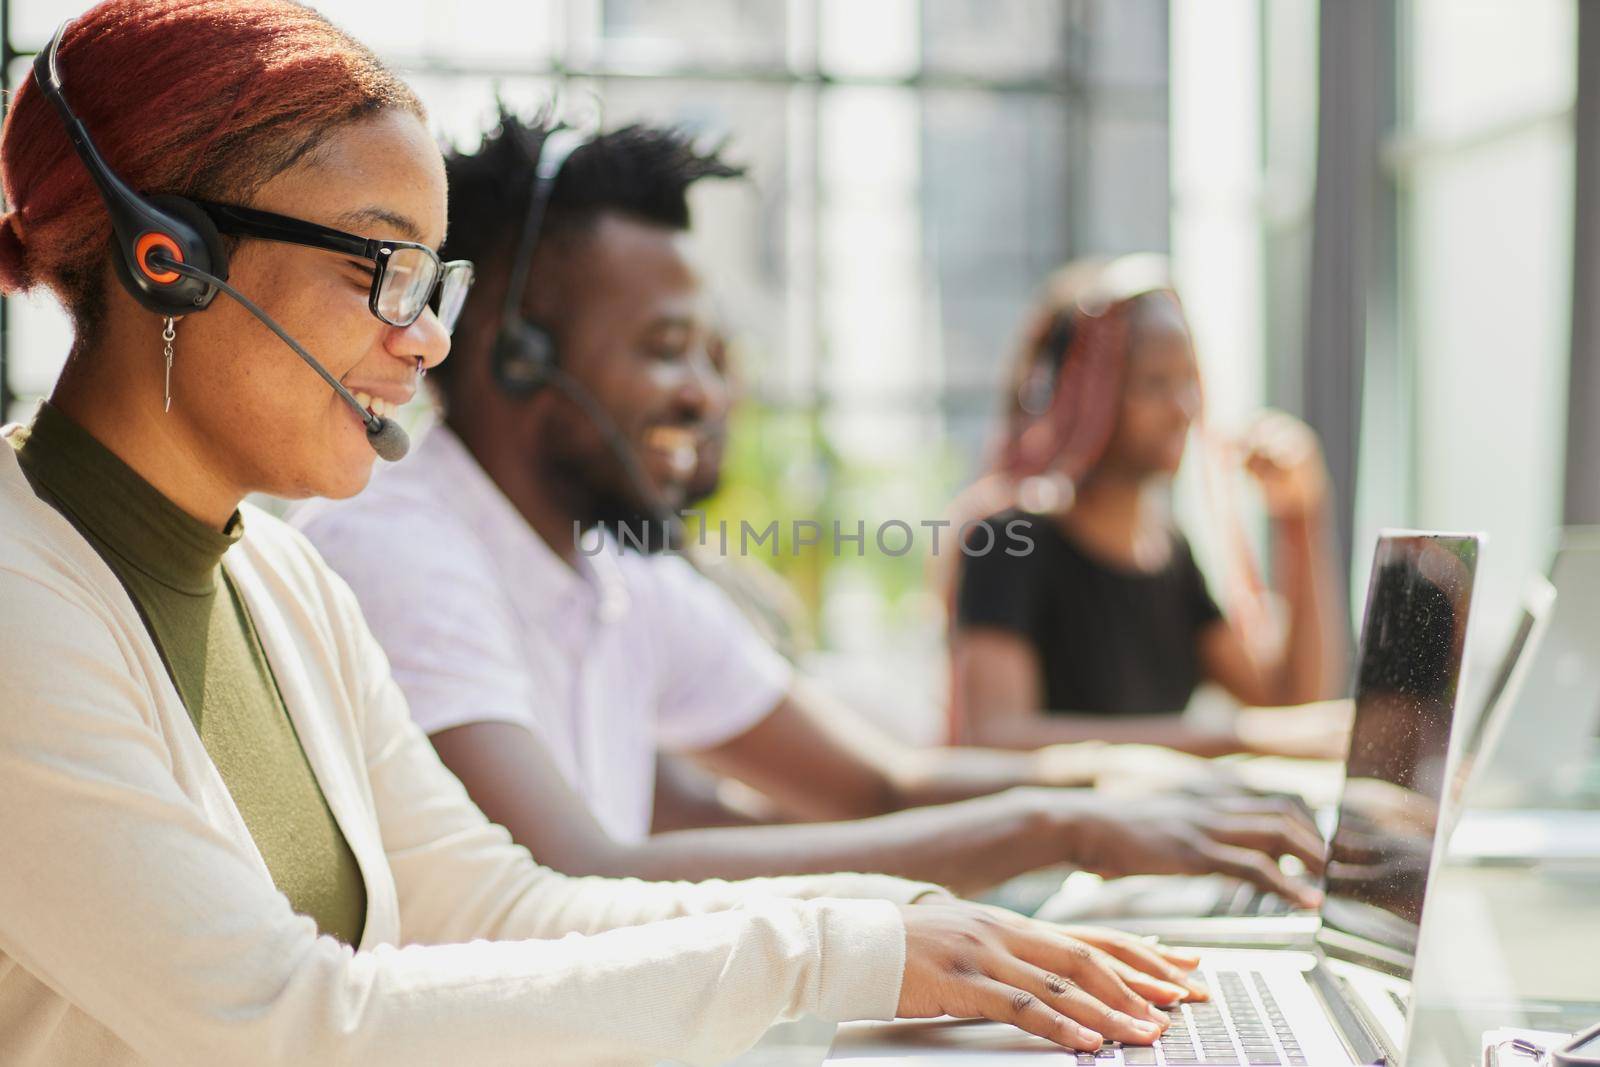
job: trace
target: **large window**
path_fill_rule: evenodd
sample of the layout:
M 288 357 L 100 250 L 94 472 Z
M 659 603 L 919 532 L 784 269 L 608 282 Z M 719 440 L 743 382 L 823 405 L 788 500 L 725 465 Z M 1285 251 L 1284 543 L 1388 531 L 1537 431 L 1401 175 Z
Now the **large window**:
M 1199 343 L 1213 425 L 1231 432 L 1265 401 L 1295 409 L 1304 402 L 1311 212 L 1317 163 L 1319 0 L 550 0 L 323 0 L 317 6 L 399 66 L 422 94 L 441 138 L 465 145 L 493 120 L 496 98 L 527 111 L 551 102 L 578 123 L 669 122 L 684 125 L 751 168 L 748 182 L 706 184 L 695 196 L 697 248 L 749 388 L 719 515 L 756 524 L 807 518 L 844 527 L 936 518 L 982 462 L 1022 315 L 1044 273 L 1073 255 L 1169 248 Z M 1486 529 L 1479 636 L 1492 644 L 1509 620 L 1525 574 L 1542 566 L 1560 511 L 1571 294 L 1576 0 L 1394 0 L 1399 101 L 1378 173 L 1398 221 L 1380 224 L 1393 274 L 1376 278 L 1369 317 L 1351 591 L 1359 599 L 1371 537 L 1383 525 Z M 923 543 L 907 555 L 784 549 L 774 561 L 811 605 L 823 645 L 939 686 L 932 665 L 944 613 L 925 584 Z M 13 419 L 49 390 L 70 339 L 61 312 L 43 294 L 5 301 L 0 396 Z M 81 9 L 82 0 L 2 0 L 13 87 L 56 22 Z M 1176 503 L 1215 579 L 1221 561 L 1193 472 L 1181 479 Z
M 1389 146 L 1386 163 L 1399 197 L 1399 326 L 1393 372 L 1383 372 L 1390 353 L 1370 353 L 1367 391 L 1358 523 L 1367 545 L 1377 526 L 1408 522 L 1419 526 L 1487 531 L 1489 538 L 1481 564 L 1475 633 L 1492 650 L 1511 627 L 1526 576 L 1545 567 L 1561 517 L 1573 253 L 1573 107 L 1575 90 L 1577 5 L 1571 0 L 1527 0 L 1511 6 L 1489 0 L 1413 0 L 1400 8 L 1401 99 L 1399 129 Z
M 808 518 L 842 522 L 935 519 L 980 461 L 1023 310 L 1045 272 L 1075 254 L 1168 247 L 1168 14 L 1165 0 L 543 0 L 321 0 L 314 5 L 401 68 L 420 92 L 441 137 L 466 144 L 493 119 L 495 97 L 530 111 L 556 97 L 577 121 L 681 123 L 711 140 L 728 138 L 728 155 L 750 166 L 749 182 L 708 185 L 695 196 L 697 243 L 750 386 L 725 510 L 754 520 Z M 824 644 L 876 654 L 929 653 L 940 614 L 922 590 L 921 559 L 812 553 L 777 559 L 817 611 Z M 68 343 L 66 324 L 48 296 L 8 300 L 4 374 L 14 419 L 49 390 Z M 25 53 L 39 46 L 59 19 L 81 11 L 83 0 L 10 0 L 9 40 Z M 9 71 L 12 86 L 27 70 L 24 56 Z

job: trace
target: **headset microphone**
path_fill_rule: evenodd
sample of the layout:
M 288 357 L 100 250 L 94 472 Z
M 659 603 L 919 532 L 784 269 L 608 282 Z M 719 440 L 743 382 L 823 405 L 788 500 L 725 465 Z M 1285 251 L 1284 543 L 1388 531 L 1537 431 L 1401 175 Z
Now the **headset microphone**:
M 309 365 L 355 411 L 365 424 L 368 442 L 380 458 L 396 463 L 408 453 L 410 445 L 408 434 L 395 422 L 386 417 L 376 415 L 361 406 L 352 394 L 266 313 L 226 281 L 190 265 L 176 262 L 158 251 L 149 256 L 151 264 L 206 283 L 229 296 L 254 315 Z

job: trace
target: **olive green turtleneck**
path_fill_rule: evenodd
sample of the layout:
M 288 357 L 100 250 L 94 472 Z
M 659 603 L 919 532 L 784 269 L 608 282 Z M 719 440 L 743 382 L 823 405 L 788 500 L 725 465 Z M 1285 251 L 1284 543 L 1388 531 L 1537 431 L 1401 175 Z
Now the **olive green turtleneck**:
M 359 942 L 366 911 L 365 889 L 357 862 L 334 818 L 302 748 L 243 600 L 221 561 L 226 552 L 242 535 L 242 518 L 236 511 L 221 533 L 184 512 L 57 408 L 44 404 L 30 427 L 9 438 L 32 488 L 86 538 L 125 587 L 142 616 L 205 747 L 227 785 L 274 880 L 296 911 L 314 918 L 320 931 L 351 945 Z

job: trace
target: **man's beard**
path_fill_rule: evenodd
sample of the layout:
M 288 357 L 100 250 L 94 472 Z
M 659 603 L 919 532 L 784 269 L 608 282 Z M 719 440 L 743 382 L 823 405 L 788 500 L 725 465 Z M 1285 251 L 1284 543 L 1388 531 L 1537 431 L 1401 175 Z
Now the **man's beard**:
M 583 532 L 584 544 L 598 533 L 609 536 L 623 549 L 652 554 L 675 548 L 675 523 L 668 504 L 663 500 L 659 510 L 642 500 L 622 469 L 621 462 L 607 450 L 599 450 L 598 455 L 585 455 L 553 445 L 545 454 L 543 477 L 567 487 L 565 497 L 572 503 L 576 526 Z
M 674 548 L 674 524 L 667 513 L 658 513 L 621 494 L 601 491 L 591 497 L 592 504 L 588 514 L 580 521 L 586 531 L 598 529 L 615 540 L 621 548 L 648 554 L 657 554 Z

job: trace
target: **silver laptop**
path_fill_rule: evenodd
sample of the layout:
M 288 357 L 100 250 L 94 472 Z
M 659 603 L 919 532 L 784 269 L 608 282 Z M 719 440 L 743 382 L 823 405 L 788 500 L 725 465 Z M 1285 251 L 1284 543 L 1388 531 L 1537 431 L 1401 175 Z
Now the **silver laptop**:
M 1522 599 L 1523 608 L 1515 627 L 1480 694 L 1458 705 L 1451 728 L 1454 750 L 1455 771 L 1447 791 L 1446 811 L 1455 811 L 1488 731 L 1513 707 L 1550 619 L 1557 596 L 1556 587 L 1542 575 L 1534 575 L 1527 584 Z M 1246 884 L 1220 900 L 1209 914 L 1219 916 L 1254 916 L 1290 914 L 1291 906 L 1281 898 Z M 1328 830 L 1337 811 L 1316 812 L 1319 824 Z M 1600 565 L 1600 554 L 1593 558 Z
M 1108 923 L 1133 932 L 1214 945 L 1258 943 L 1263 930 L 1272 929 L 1279 945 L 1308 944 L 1320 924 L 1315 912 L 1295 912 L 1287 901 L 1251 885 L 1223 877 L 1138 876 L 1078 886 L 1069 881 L 1060 893 L 1040 906 L 1035 917 L 1051 921 Z M 1525 593 L 1523 614 L 1481 698 L 1454 713 L 1452 723 L 1417 723 L 1417 730 L 1433 730 L 1442 743 L 1455 736 L 1459 766 L 1466 769 L 1497 712 L 1518 693 L 1529 661 L 1550 618 L 1555 592 L 1541 577 Z M 1389 712 L 1372 701 L 1358 701 L 1351 729 L 1358 735 L 1370 728 L 1364 718 Z M 1375 615 L 1370 589 L 1362 633 L 1398 624 Z M 1320 828 L 1330 834 L 1339 812 L 1333 806 L 1315 813 Z M 1385 533 L 1379 540 L 1374 567 L 1375 575 L 1391 539 L 1419 536 Z M 1253 921 L 1263 917 L 1280 920 L 1268 928 Z M 1458 795 L 1461 773 L 1449 792 Z M 1202 927 L 1194 923 L 1195 916 L 1209 919 Z
M 1557 597 L 1543 636 L 1493 712 L 1474 764 L 1456 768 L 1456 777 L 1466 779 L 1457 820 L 1441 852 L 1423 930 L 1405 1053 L 1408 1067 L 1478 1063 L 1485 1032 L 1509 1026 L 1563 1034 L 1584 1029 L 1600 1018 L 1600 971 L 1589 948 L 1600 944 L 1600 797 L 1594 789 L 1592 756 L 1585 757 L 1600 723 L 1600 674 L 1591 662 L 1600 637 L 1600 540 L 1592 532 L 1574 531 L 1564 535 L 1550 572 Z
M 1463 782 L 1484 747 L 1485 739 L 1515 704 L 1552 618 L 1558 591 L 1555 585 L 1543 575 L 1533 575 L 1527 583 L 1522 598 L 1522 610 L 1515 628 L 1483 692 L 1482 697 L 1458 712 L 1455 729 L 1460 757 L 1458 784 Z
M 1448 812 L 1458 810 L 1460 798 L 1488 733 L 1514 706 L 1551 616 L 1558 590 L 1544 575 L 1534 575 L 1528 582 L 1522 598 L 1523 608 L 1515 627 L 1480 695 L 1457 706 L 1452 727 L 1455 766 L 1445 807 Z M 1291 904 L 1279 897 L 1247 884 L 1241 884 L 1221 894 L 1206 914 L 1213 916 L 1243 917 L 1285 915 L 1292 913 Z M 1316 811 L 1319 825 L 1328 830 L 1336 811 Z M 1600 568 L 1600 552 L 1593 557 L 1595 565 Z
M 1077 1064 L 1248 1067 L 1317 1067 L 1400 1063 L 1420 924 L 1438 848 L 1438 819 L 1451 773 L 1451 737 L 1480 541 L 1475 535 L 1388 533 L 1379 538 L 1367 599 L 1356 681 L 1357 712 L 1330 856 L 1320 927 L 1304 949 L 1273 947 L 1279 935 L 1267 931 L 1291 920 L 1255 918 L 1265 935 L 1260 947 L 1204 950 L 1200 971 L 1213 999 L 1172 1009 L 1172 1025 L 1153 1047 L 1108 1045 L 1096 1054 L 1076 1054 Z M 1063 1064 L 1075 1058 L 1001 1024 L 931 1022 L 880 1034 L 883 1024 L 842 1032 L 833 1049 L 837 1058 L 882 1056 L 876 1041 L 914 1045 L 920 1058 L 983 1062 L 1040 1052 Z
M 1096 1059 L 1100 1063 L 1308 1067 L 1312 1065 L 1397 1063 L 1403 1046 L 1409 989 L 1430 872 L 1437 852 L 1439 819 L 1451 774 L 1451 739 L 1480 540 L 1472 535 L 1387 533 L 1378 542 L 1368 594 L 1355 685 L 1357 712 L 1315 939 L 1305 950 L 1266 947 L 1218 949 L 1202 953 L 1201 975 L 1214 993 L 1210 1003 L 1183 1005 L 1173 1011 L 1173 1025 L 1154 1048 L 1116 1048 Z
M 1542 637 L 1481 728 L 1482 746 L 1458 766 L 1457 779 L 1464 782 L 1463 814 L 1451 834 L 1450 849 L 1454 861 L 1510 866 L 1539 861 L 1600 866 L 1600 654 L 1600 532 L 1577 529 L 1564 534 L 1551 569 L 1551 585 L 1556 593 Z
M 1584 792 L 1584 777 L 1591 773 L 1600 750 L 1595 741 L 1600 733 L 1600 530 L 1567 530 L 1553 561 L 1550 577 L 1558 595 L 1543 639 L 1521 685 L 1485 728 L 1484 749 L 1475 761 L 1480 767 L 1470 786 L 1474 808 L 1569 808 Z

